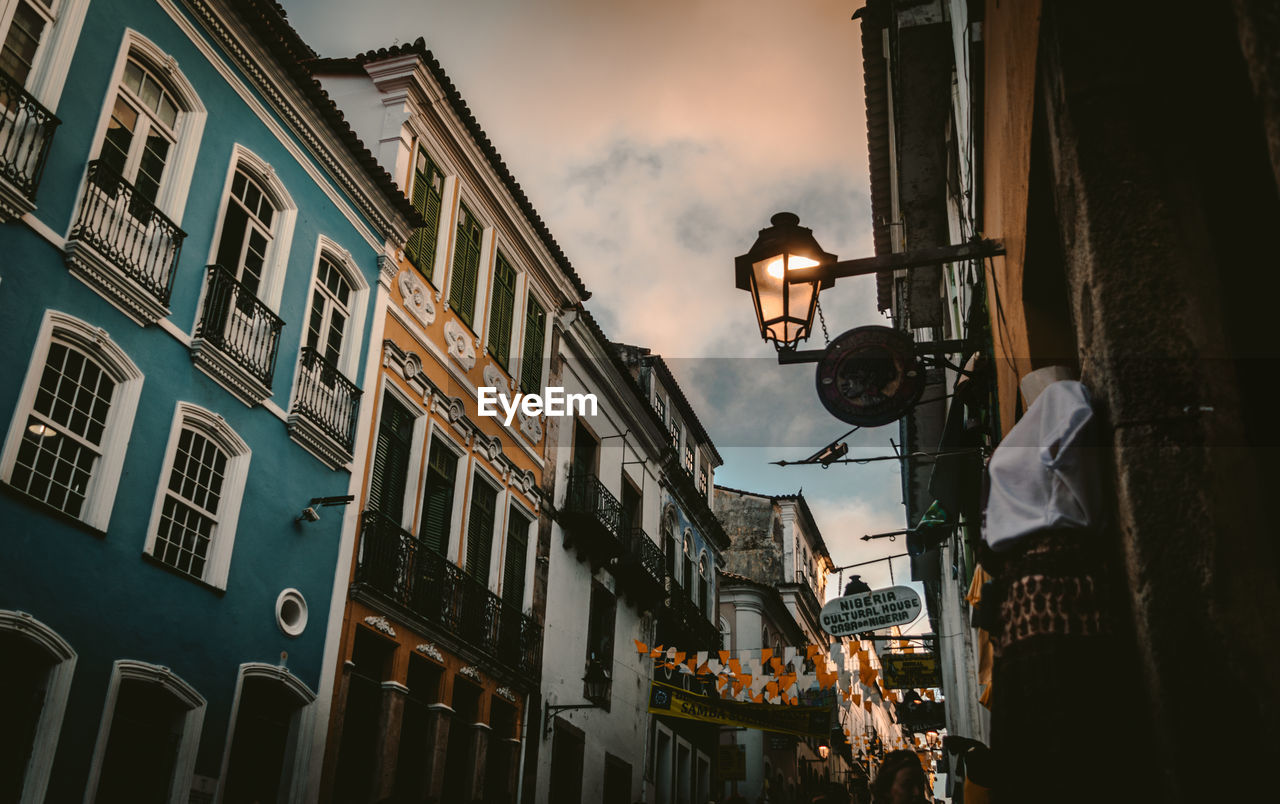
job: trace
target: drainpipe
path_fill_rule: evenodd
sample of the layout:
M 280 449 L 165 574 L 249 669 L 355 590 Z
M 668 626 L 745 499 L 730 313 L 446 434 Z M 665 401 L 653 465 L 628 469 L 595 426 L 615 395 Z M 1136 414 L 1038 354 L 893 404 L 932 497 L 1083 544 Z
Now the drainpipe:
M 522 734 L 515 798 L 515 804 L 521 804 L 524 787 L 525 767 L 525 754 L 529 736 L 528 732 L 529 722 L 529 701 L 531 696 L 526 694 L 522 715 L 521 736 Z

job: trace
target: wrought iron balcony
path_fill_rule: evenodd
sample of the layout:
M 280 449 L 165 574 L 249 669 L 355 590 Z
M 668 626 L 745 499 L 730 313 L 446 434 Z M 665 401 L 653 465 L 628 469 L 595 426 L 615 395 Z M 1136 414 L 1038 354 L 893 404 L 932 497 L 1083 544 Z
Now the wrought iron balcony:
M 603 563 L 618 557 L 622 551 L 622 507 L 619 501 L 593 473 L 576 473 L 570 475 L 565 503 L 560 510 L 559 515 L 564 531 L 565 547 L 576 547 L 592 560 Z
M 646 608 L 659 602 L 665 597 L 665 558 L 661 550 L 641 528 L 629 528 L 623 534 L 623 552 L 615 564 L 615 573 L 621 588 L 632 596 Z
M 460 640 L 489 659 L 518 674 L 525 681 L 536 681 L 541 671 L 542 625 L 513 606 L 507 605 L 484 585 L 379 512 L 367 511 L 363 513 L 355 582 L 382 601 L 440 630 L 440 635 Z
M 19 216 L 35 208 L 34 200 L 54 134 L 61 121 L 24 89 L 23 85 L 0 69 L 0 181 L 0 223 Z
M 357 415 L 361 391 L 314 348 L 304 347 L 300 355 L 294 400 L 288 421 L 291 435 L 332 465 L 346 465 L 353 457 Z
M 86 182 L 78 213 L 68 238 L 66 256 L 69 267 L 78 276 L 140 324 L 152 323 L 168 314 L 168 306 L 176 267 L 185 233 L 131 184 L 100 161 L 89 162 Z
M 672 642 L 696 645 L 696 650 L 714 650 L 719 648 L 720 634 L 718 626 L 710 621 L 707 616 L 690 597 L 688 591 L 684 589 L 668 575 L 667 595 L 664 606 L 659 610 L 659 639 L 668 644 Z
M 227 270 L 218 264 L 207 268 L 207 277 L 201 313 L 192 342 L 193 361 L 248 404 L 256 404 L 270 396 L 275 363 L 283 321 Z

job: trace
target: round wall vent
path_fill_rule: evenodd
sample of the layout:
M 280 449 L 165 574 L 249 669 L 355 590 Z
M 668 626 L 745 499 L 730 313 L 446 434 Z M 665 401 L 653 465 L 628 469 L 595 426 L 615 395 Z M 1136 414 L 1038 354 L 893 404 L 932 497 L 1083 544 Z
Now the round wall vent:
M 296 637 L 303 633 L 306 627 L 308 618 L 308 611 L 305 599 L 297 589 L 289 588 L 281 592 L 276 601 L 276 618 L 278 627 L 287 635 L 291 637 Z

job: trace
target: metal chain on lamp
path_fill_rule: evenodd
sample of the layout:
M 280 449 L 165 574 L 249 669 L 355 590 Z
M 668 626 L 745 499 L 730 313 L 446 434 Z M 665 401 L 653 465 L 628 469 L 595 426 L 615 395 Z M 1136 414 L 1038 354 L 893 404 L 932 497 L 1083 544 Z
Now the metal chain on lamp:
M 816 309 L 824 336 L 824 341 L 828 346 L 830 343 L 830 339 L 827 327 L 821 306 L 820 299 L 815 304 Z

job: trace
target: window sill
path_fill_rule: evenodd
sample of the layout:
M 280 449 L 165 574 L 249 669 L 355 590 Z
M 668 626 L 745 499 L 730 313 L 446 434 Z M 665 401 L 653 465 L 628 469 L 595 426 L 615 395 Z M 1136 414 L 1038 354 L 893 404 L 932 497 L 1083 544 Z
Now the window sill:
M 141 554 L 144 561 L 154 566 L 195 584 L 206 589 L 219 597 L 226 595 L 226 590 L 215 586 L 201 579 L 197 578 L 170 565 L 160 560 L 153 555 L 145 552 Z
M 11 485 L 6 481 L 0 481 L 0 491 L 31 508 L 54 519 L 72 527 L 102 539 L 107 538 L 107 532 L 99 529 L 83 521 L 37 499 Z

